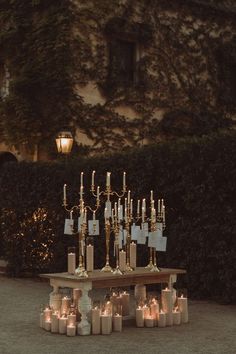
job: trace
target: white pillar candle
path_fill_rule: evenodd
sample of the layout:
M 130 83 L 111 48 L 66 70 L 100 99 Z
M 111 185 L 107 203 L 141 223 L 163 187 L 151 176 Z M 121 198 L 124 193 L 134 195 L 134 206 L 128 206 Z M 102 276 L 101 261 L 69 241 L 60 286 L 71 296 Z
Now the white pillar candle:
M 180 311 L 175 309 L 173 312 L 173 324 L 176 325 L 180 325 L 181 321 L 181 316 Z
M 157 323 L 157 318 L 159 311 L 159 305 L 157 301 L 155 300 L 154 299 L 150 305 L 150 313 L 154 320 L 154 325 L 158 324 Z
M 124 292 L 120 294 L 121 298 L 122 311 L 122 315 L 125 316 L 129 315 L 129 311 L 130 297 L 129 292 L 128 294 L 125 290 Z
M 94 269 L 94 246 L 90 244 L 88 246 L 87 244 L 86 251 L 86 268 L 88 272 L 92 272 Z
M 76 315 L 74 314 L 69 314 L 67 318 L 67 326 L 75 326 L 76 324 Z
M 60 311 L 61 307 L 62 299 L 62 295 L 60 293 L 56 292 L 55 293 L 54 291 L 50 293 L 50 302 L 49 300 L 50 308 L 51 308 L 55 311 Z
M 137 247 L 135 243 L 136 242 L 131 242 L 130 247 L 130 264 L 131 268 L 134 268 L 135 270 L 136 266 L 136 259 L 137 251 Z
M 112 329 L 112 316 L 107 314 L 108 313 L 103 313 L 101 316 L 101 332 L 102 334 L 106 334 L 106 335 L 111 333 Z
M 139 327 L 144 327 L 144 312 L 143 307 L 138 306 L 140 307 L 136 308 L 136 326 Z
M 40 314 L 40 322 L 39 320 L 40 324 L 40 328 L 44 328 L 44 314 L 42 311 Z
M 181 297 L 178 297 L 178 307 L 181 314 L 181 323 L 187 323 L 188 321 L 188 304 L 187 297 L 184 297 L 182 294 Z
M 166 326 L 172 326 L 173 324 L 173 311 L 171 312 L 166 312 Z
M 163 295 L 161 296 L 162 302 L 162 307 L 163 311 L 167 313 L 171 313 L 172 315 L 173 308 L 172 291 L 171 289 L 165 288 L 167 289 L 163 289 L 161 293 Z
M 117 332 L 121 332 L 122 330 L 122 316 L 119 314 L 115 314 L 113 317 L 113 331 Z
M 44 322 L 49 321 L 51 321 L 52 311 L 50 308 L 46 308 L 44 311 Z
M 68 253 L 68 272 L 69 274 L 73 274 L 75 273 L 76 263 L 76 254 L 74 253 Z
M 71 337 L 76 335 L 76 326 L 74 325 L 68 325 L 66 329 L 66 332 L 67 336 Z
M 119 266 L 121 271 L 125 271 L 126 267 L 126 252 L 124 250 L 120 250 L 122 251 L 119 251 Z
M 92 309 L 92 334 L 100 334 L 101 332 L 101 324 L 100 313 L 100 309 L 98 307 L 94 307 L 96 308 Z
M 144 318 L 148 317 L 150 314 L 150 308 L 146 305 L 144 305 L 143 308 L 144 314 Z
M 150 315 L 146 316 L 144 319 L 145 327 L 152 328 L 150 327 L 154 327 L 154 318 Z
M 61 313 L 62 314 L 68 314 L 69 312 L 71 302 L 71 298 L 70 298 L 66 296 L 62 298 Z
M 44 329 L 47 331 L 51 331 L 51 321 L 49 320 L 47 321 L 45 321 L 44 324 Z
M 158 327 L 166 327 L 166 314 L 161 310 L 158 315 Z
M 62 334 L 66 334 L 67 332 L 67 317 L 62 317 L 60 318 L 59 319 L 59 333 Z
M 56 312 L 52 314 L 51 325 L 51 332 L 54 333 L 58 333 L 59 331 L 59 317 L 58 312 Z

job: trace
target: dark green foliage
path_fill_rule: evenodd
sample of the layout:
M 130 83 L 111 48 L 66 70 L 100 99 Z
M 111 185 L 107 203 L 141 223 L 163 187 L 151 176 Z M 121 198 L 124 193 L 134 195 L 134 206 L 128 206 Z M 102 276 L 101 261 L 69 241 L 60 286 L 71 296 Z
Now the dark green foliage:
M 236 218 L 235 190 L 236 170 L 235 156 L 236 152 L 236 134 L 232 132 L 193 140 L 185 140 L 150 146 L 106 157 L 86 159 L 80 161 L 68 160 L 66 165 L 62 163 L 48 164 L 8 164 L 2 168 L 0 177 L 1 235 L 9 265 L 9 272 L 16 275 L 26 271 L 32 272 L 61 271 L 66 269 L 66 246 L 76 243 L 75 237 L 62 235 L 65 213 L 62 207 L 62 187 L 65 182 L 70 186 L 68 193 L 71 202 L 78 202 L 78 195 L 81 170 L 85 175 L 85 187 L 88 192 L 92 170 L 96 169 L 96 183 L 103 188 L 105 181 L 105 171 L 110 170 L 112 185 L 116 189 L 121 187 L 123 170 L 127 171 L 128 186 L 132 187 L 132 195 L 134 199 L 142 197 L 149 198 L 150 189 L 154 190 L 155 197 L 162 197 L 166 200 L 168 248 L 166 254 L 158 253 L 158 262 L 159 266 L 187 268 L 188 287 L 191 297 L 212 298 L 226 302 L 236 301 L 236 284 L 235 280 L 236 268 Z M 102 267 L 105 261 L 104 254 L 104 235 L 96 240 L 95 262 L 97 267 Z M 147 261 L 147 253 L 141 245 L 138 252 L 139 265 L 144 265 Z M 92 202 L 91 197 L 87 202 Z

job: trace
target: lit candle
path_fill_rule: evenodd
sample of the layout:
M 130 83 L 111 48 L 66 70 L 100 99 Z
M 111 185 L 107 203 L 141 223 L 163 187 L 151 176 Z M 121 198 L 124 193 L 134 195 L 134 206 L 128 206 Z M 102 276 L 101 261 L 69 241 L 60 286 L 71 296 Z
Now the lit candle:
M 153 299 L 150 305 L 150 313 L 151 315 L 154 320 L 154 325 L 158 324 L 157 323 L 157 318 L 159 311 L 159 306 L 158 302 L 154 299 Z
M 84 199 L 83 198 L 83 186 L 80 186 L 80 200 Z
M 166 314 L 166 326 L 172 326 L 173 324 L 173 303 L 172 294 L 172 290 L 171 290 L 167 288 L 165 289 L 163 289 L 161 293 L 162 293 L 162 307 L 164 311 Z
M 128 194 L 128 205 L 130 205 L 130 200 L 131 196 L 130 192 L 131 193 L 129 189 Z
M 49 320 L 50 321 L 45 321 L 44 324 L 44 329 L 47 331 L 51 331 L 51 321 Z
M 126 172 L 123 172 L 123 190 L 127 189 L 126 188 Z
M 95 181 L 95 171 L 93 171 L 92 174 L 92 189 L 91 187 L 92 191 L 94 189 Z
M 88 246 L 87 244 L 86 251 L 86 268 L 88 272 L 92 272 L 94 269 L 94 246 L 90 244 Z
M 69 310 L 71 302 L 71 298 L 66 296 L 62 298 L 61 311 L 62 314 L 68 314 L 69 312 Z
M 160 199 L 158 199 L 158 214 L 160 214 L 161 210 L 160 203 Z
M 149 327 L 148 328 L 154 327 L 154 319 L 151 315 L 147 315 L 144 319 L 145 327 Z
M 51 327 L 51 332 L 54 333 L 58 333 L 59 331 L 59 316 L 58 312 L 56 312 L 52 314 Z
M 153 190 L 151 190 L 150 195 L 150 199 L 152 203 L 153 200 Z
M 143 224 L 145 220 L 145 211 L 143 207 L 142 208 L 142 220 Z
M 125 271 L 126 267 L 126 252 L 123 250 L 122 249 L 119 253 L 119 266 L 121 271 Z
M 83 186 L 83 172 L 81 172 L 80 179 L 80 184 L 82 188 Z
M 117 210 L 117 202 L 115 202 L 114 205 L 114 215 L 116 219 L 118 215 Z
M 122 311 L 122 315 L 125 316 L 129 315 L 129 309 L 130 297 L 129 293 L 128 293 L 125 291 L 120 294 L 121 298 Z
M 130 245 L 130 267 L 135 269 L 136 267 L 136 259 L 137 251 L 137 247 L 135 243 L 135 242 L 132 241 Z
M 133 199 L 131 199 L 130 204 L 130 215 L 132 218 L 133 212 Z
M 67 332 L 67 317 L 63 315 L 60 319 L 59 317 L 59 333 L 62 334 L 66 334 Z
M 137 216 L 141 215 L 140 214 L 140 200 L 138 200 L 137 205 Z
M 93 221 L 97 220 L 95 218 L 95 211 L 93 211 Z
M 108 314 L 105 311 L 101 316 L 101 330 L 102 334 L 106 334 L 106 335 L 111 333 L 112 329 L 112 316 Z
M 97 190 L 97 204 L 99 204 L 100 196 L 100 188 L 98 185 Z
M 49 321 L 51 321 L 52 311 L 48 306 L 44 311 L 44 322 Z
M 150 314 L 150 308 L 146 305 L 144 305 L 143 308 L 144 314 L 144 318 L 148 317 Z
M 165 327 L 166 325 L 166 314 L 161 310 L 158 315 L 158 327 Z
M 181 321 L 181 315 L 179 310 L 178 309 L 174 309 L 173 314 L 173 324 L 176 325 L 180 325 Z
M 73 210 L 71 210 L 70 213 L 70 218 L 72 221 L 73 217 Z
M 145 214 L 146 212 L 146 200 L 145 197 L 142 201 L 142 209 L 143 207 Z
M 143 307 L 139 306 L 138 307 L 137 309 L 136 307 L 136 326 L 139 327 L 144 327 L 144 312 Z
M 112 209 L 112 214 L 111 215 L 113 225 L 114 223 L 114 209 Z
M 178 297 L 178 305 L 181 315 L 181 323 L 187 323 L 188 321 L 188 301 L 186 296 L 185 298 L 182 294 L 181 297 Z
M 68 325 L 66 329 L 67 336 L 71 337 L 76 335 L 76 326 L 74 325 Z
M 163 205 L 163 216 L 162 214 L 163 219 L 163 223 L 165 223 L 165 205 Z
M 122 317 L 121 315 L 116 313 L 113 317 L 113 330 L 116 332 L 121 332 L 122 330 Z
M 111 173 L 109 172 L 107 172 L 106 177 L 106 187 L 109 188 L 110 188 L 110 177 Z
M 44 312 L 41 312 L 40 315 L 40 328 L 44 328 Z
M 75 326 L 76 324 L 76 315 L 72 313 L 68 315 L 67 321 L 67 325 L 70 326 Z
M 100 334 L 101 330 L 101 326 L 100 313 L 100 309 L 97 307 L 96 307 L 92 309 L 92 334 Z
M 107 208 L 105 208 L 104 211 L 104 218 L 107 219 Z

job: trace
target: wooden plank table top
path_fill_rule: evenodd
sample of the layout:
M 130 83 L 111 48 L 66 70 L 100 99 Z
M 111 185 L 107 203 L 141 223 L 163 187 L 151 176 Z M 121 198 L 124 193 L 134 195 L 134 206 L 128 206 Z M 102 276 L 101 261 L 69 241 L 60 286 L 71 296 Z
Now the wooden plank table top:
M 75 275 L 68 274 L 67 272 L 63 273 L 59 273 L 41 274 L 40 277 L 49 279 L 54 280 L 59 283 L 61 282 L 64 286 L 68 281 L 68 288 L 70 283 L 92 283 L 92 288 L 98 288 L 117 287 L 135 285 L 139 284 L 143 284 L 168 283 L 171 275 L 186 274 L 186 270 L 182 269 L 177 269 L 161 268 L 159 272 L 152 272 L 148 269 L 141 267 L 137 267 L 134 271 L 130 272 L 120 275 L 115 275 L 110 272 L 101 272 L 101 270 L 95 270 L 92 272 L 88 272 L 89 276 L 86 278 L 82 278 Z

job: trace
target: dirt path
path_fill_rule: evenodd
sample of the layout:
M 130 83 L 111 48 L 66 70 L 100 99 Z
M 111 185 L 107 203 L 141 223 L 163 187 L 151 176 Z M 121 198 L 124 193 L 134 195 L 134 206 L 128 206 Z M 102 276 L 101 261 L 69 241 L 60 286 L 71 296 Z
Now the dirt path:
M 85 354 L 120 354 L 138 353 L 149 354 L 189 354 L 193 353 L 212 354 L 236 354 L 236 306 L 224 306 L 213 303 L 192 301 L 189 306 L 190 318 L 190 324 L 161 329 L 155 328 L 151 329 L 145 328 L 138 329 L 130 326 L 125 327 L 122 333 L 113 333 L 108 336 L 89 336 L 85 337 L 79 336 L 72 338 L 61 335 L 53 335 L 39 328 L 38 319 L 40 304 L 48 302 L 48 295 L 51 289 L 47 283 L 22 279 L 10 279 L 0 276 L 0 354 L 72 354 L 76 353 Z

